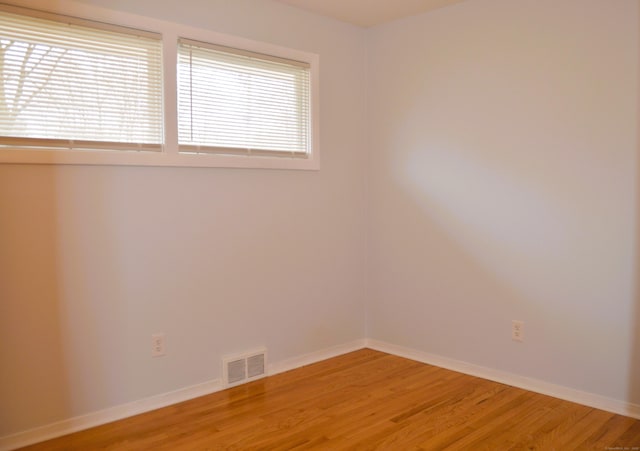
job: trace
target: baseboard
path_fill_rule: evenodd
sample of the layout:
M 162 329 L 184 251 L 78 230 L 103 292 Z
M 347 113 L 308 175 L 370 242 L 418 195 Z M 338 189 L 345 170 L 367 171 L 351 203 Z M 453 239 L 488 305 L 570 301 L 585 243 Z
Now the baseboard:
M 298 368 L 367 347 L 376 350 L 428 364 L 535 392 L 630 417 L 640 419 L 640 405 L 613 399 L 490 368 L 480 366 L 372 339 L 361 339 L 348 343 L 324 349 L 280 362 L 268 365 L 268 375 L 273 375 Z M 7 451 L 122 419 L 216 392 L 225 389 L 219 379 L 211 381 L 99 411 L 0 438 L 0 451 Z
M 526 377 L 498 370 L 480 366 L 416 350 L 372 339 L 365 340 L 366 347 L 383 352 L 462 373 L 497 382 L 580 404 L 633 418 L 640 419 L 640 405 L 614 399 Z
M 218 391 L 222 389 L 222 384 L 219 379 L 210 381 L 163 394 L 157 395 L 114 407 L 72 418 L 4 437 L 0 437 L 0 451 L 8 451 L 75 432 L 115 421 L 185 401 Z
M 211 381 L 162 394 L 65 420 L 0 438 L 0 451 L 8 451 L 104 424 L 154 410 L 216 392 L 225 388 L 220 379 Z M 328 348 L 270 365 L 268 369 L 268 375 L 272 375 L 287 371 L 360 349 L 365 348 L 365 339 Z
M 273 375 L 298 368 L 321 361 L 361 349 L 365 347 L 366 343 L 366 339 L 360 339 L 352 342 L 327 348 L 283 361 L 268 366 L 268 375 Z

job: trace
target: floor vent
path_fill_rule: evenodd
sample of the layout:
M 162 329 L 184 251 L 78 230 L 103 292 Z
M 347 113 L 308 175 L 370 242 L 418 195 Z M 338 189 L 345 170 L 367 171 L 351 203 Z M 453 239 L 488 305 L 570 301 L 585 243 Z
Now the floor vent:
M 266 348 L 255 352 L 223 358 L 223 381 L 225 386 L 228 387 L 237 385 L 259 379 L 266 375 Z

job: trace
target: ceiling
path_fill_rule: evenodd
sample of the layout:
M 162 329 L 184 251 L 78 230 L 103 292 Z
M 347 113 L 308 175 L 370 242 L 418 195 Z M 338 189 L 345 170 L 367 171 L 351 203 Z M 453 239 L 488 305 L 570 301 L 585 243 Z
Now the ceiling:
M 388 22 L 404 17 L 417 14 L 463 1 L 464 0 L 276 0 L 278 1 L 326 16 L 332 17 L 339 20 L 363 27 L 369 27 Z

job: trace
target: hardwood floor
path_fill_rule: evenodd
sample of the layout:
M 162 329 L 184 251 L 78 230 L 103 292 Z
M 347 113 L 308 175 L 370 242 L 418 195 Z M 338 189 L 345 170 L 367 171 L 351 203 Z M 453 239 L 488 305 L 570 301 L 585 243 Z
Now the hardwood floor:
M 507 450 L 640 449 L 640 421 L 371 350 L 365 349 L 292 371 L 186 402 L 25 448 L 29 450 L 229 450 L 356 449 L 403 450 L 418 449 Z

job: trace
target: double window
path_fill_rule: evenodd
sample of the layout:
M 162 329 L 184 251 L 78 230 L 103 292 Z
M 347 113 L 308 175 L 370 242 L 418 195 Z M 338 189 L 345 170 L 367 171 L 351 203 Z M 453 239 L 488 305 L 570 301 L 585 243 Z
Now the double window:
M 216 35 L 220 42 L 206 40 L 206 33 L 196 29 L 197 39 L 187 35 L 191 30 L 161 23 L 162 30 L 153 32 L 4 5 L 0 5 L 0 162 L 59 162 L 63 163 L 273 167 L 317 169 L 317 108 L 312 87 L 317 56 L 274 47 L 273 53 L 263 51 L 266 45 L 243 40 L 238 46 L 232 37 Z M 296 53 L 292 59 L 285 53 Z

